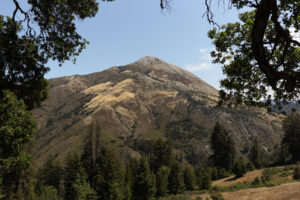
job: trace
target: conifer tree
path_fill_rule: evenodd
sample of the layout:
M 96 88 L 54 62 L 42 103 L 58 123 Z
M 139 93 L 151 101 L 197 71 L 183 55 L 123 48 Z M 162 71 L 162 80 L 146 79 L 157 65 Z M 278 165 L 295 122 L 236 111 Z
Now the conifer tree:
M 212 180 L 212 176 L 211 174 L 212 170 L 208 169 L 205 169 L 200 166 L 195 170 L 196 181 L 196 185 L 197 185 L 199 190 L 208 189 L 210 188 Z
M 290 114 L 283 122 L 283 129 L 285 133 L 285 134 L 282 141 L 282 146 L 287 146 L 287 148 L 292 157 L 293 162 L 300 161 L 300 118 L 300 114 Z
M 244 175 L 247 171 L 247 167 L 243 159 L 242 158 L 238 158 L 240 159 L 237 159 L 232 169 L 232 171 L 236 176 L 238 178 L 245 176 Z
M 166 167 L 167 166 L 163 166 L 159 168 L 156 175 L 156 197 L 163 197 L 167 195 L 169 191 L 168 190 L 168 177 L 170 172 L 170 168 Z
M 172 153 L 173 149 L 173 145 L 171 141 L 169 140 L 163 140 L 160 138 L 158 139 L 153 141 L 152 140 L 149 154 L 149 162 L 150 168 L 155 174 L 159 168 L 163 165 L 167 166 L 168 167 L 170 166 L 173 160 L 173 155 Z
M 195 189 L 195 176 L 194 169 L 190 166 L 186 166 L 183 173 L 184 177 L 184 179 L 185 189 L 191 191 Z
M 86 181 L 86 176 L 79 157 L 77 154 L 67 156 L 65 171 L 64 188 L 65 192 L 64 199 L 67 200 L 92 200 L 96 198 L 94 192 Z
M 136 169 L 134 173 L 133 185 L 132 188 L 132 199 L 135 200 L 149 200 L 153 199 L 156 191 L 155 190 L 155 178 L 154 174 L 150 171 L 148 160 L 145 158 L 141 158 Z
M 184 189 L 184 184 L 183 173 L 179 163 L 177 162 L 175 162 L 171 165 L 170 170 L 169 181 L 168 188 L 170 192 L 170 193 L 175 194 L 182 193 Z
M 97 194 L 101 200 L 116 200 L 123 199 L 124 197 L 124 192 L 125 188 L 124 181 L 124 172 L 119 158 L 115 151 L 106 147 L 102 147 L 102 148 L 98 157 L 96 161 L 96 175 L 94 178 L 94 183 L 93 187 L 97 193 Z
M 236 153 L 235 146 L 234 142 L 232 137 L 228 135 L 227 131 L 222 127 L 220 123 L 216 122 L 213 132 L 211 136 L 211 147 L 213 151 L 213 156 L 212 154 L 211 158 L 215 167 L 220 168 L 224 168 L 229 171 L 232 167 L 233 166 Z
M 258 169 L 261 169 L 259 168 L 263 167 L 262 156 L 262 149 L 259 143 L 257 138 L 255 138 L 251 149 L 250 155 L 250 159 L 254 166 Z
M 62 196 L 63 194 L 63 186 L 62 186 L 64 171 L 63 172 L 63 167 L 61 167 L 59 163 L 55 162 L 54 161 L 54 157 L 51 155 L 50 155 L 45 163 L 39 170 L 37 176 L 37 184 L 38 188 L 41 187 L 42 187 L 42 185 L 48 186 L 52 186 L 56 189 L 58 194 Z

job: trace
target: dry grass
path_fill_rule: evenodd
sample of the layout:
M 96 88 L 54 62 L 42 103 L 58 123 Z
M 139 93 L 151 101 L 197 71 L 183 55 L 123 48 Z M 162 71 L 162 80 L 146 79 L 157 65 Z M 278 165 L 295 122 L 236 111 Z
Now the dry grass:
M 264 170 L 255 170 L 250 172 L 249 172 L 243 177 L 236 179 L 235 180 L 234 176 L 227 177 L 219 180 L 214 181 L 212 184 L 212 186 L 220 186 L 224 187 L 236 184 L 240 182 L 244 182 L 245 181 L 249 182 L 253 181 L 256 177 L 261 177 L 262 171 Z
M 223 193 L 224 199 L 227 200 L 299 200 L 300 198 L 300 182 L 295 182 L 297 183 L 289 183 L 278 186 L 272 187 L 268 187 L 256 188 L 244 190 L 233 192 L 227 192 Z

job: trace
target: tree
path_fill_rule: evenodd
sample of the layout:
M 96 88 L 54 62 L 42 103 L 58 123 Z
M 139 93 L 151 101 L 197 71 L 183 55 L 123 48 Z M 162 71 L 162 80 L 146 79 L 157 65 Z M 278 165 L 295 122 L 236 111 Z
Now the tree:
M 298 162 L 295 167 L 294 170 L 293 178 L 297 180 L 299 180 L 300 178 L 300 162 Z
M 185 186 L 185 189 L 191 191 L 195 189 L 195 176 L 194 169 L 190 166 L 186 166 L 183 173 Z
M 174 161 L 172 165 L 170 167 L 169 181 L 168 188 L 170 192 L 170 193 L 175 194 L 182 193 L 184 190 L 184 184 L 183 173 L 179 163 L 175 161 Z
M 99 155 L 96 161 L 96 166 L 95 164 L 96 171 L 93 183 L 92 185 L 98 195 L 100 200 L 116 200 L 123 199 L 124 195 L 124 172 L 122 168 L 122 165 L 118 156 L 115 151 L 106 147 L 102 147 Z
M 257 138 L 255 138 L 251 149 L 250 155 L 250 159 L 251 161 L 257 169 L 260 169 L 263 165 L 262 158 L 263 160 L 262 155 L 262 149 L 259 143 Z
M 57 190 L 52 186 L 45 186 L 41 188 L 41 191 L 39 195 L 33 199 L 37 200 L 62 200 L 62 198 L 60 198 L 57 194 Z
M 79 157 L 78 154 L 68 155 L 66 162 L 64 183 L 65 197 L 64 199 L 69 200 L 92 200 L 97 199 L 94 191 L 86 181 L 86 176 Z
M 164 165 L 166 166 L 170 166 L 173 159 L 173 155 L 172 153 L 173 149 L 173 145 L 171 141 L 169 140 L 165 140 L 165 141 L 160 138 L 151 142 L 151 148 L 149 158 L 150 169 L 156 173 L 159 168 Z
M 292 160 L 295 161 L 300 161 L 300 116 L 299 114 L 291 114 L 283 121 L 283 125 L 282 126 L 285 133 L 283 138 L 282 141 L 282 146 L 284 147 L 286 146 L 288 150 L 292 157 Z
M 12 92 L 6 90 L 2 91 L 3 95 L 0 99 L 0 180 L 2 179 L 1 187 L 3 187 L 6 199 L 10 199 L 13 192 L 16 192 L 20 179 L 25 171 L 29 168 L 31 157 L 28 153 L 23 150 L 23 145 L 31 140 L 31 138 L 35 131 L 35 124 L 33 120 L 30 112 L 26 110 L 26 107 L 22 100 L 18 100 Z
M 75 58 L 85 47 L 88 42 L 77 33 L 75 23 L 76 19 L 84 20 L 89 17 L 94 17 L 98 10 L 98 4 L 96 0 L 55 1 L 51 0 L 45 0 L 41 1 L 35 0 L 21 1 L 17 0 L 13 0 L 14 10 L 10 16 L 6 16 L 0 15 L 0 64 L 1 68 L 0 77 L 0 97 L 4 96 L 3 91 L 8 89 L 14 92 L 18 98 L 23 99 L 29 110 L 40 104 L 47 96 L 47 82 L 43 77 L 50 69 L 45 66 L 49 59 L 56 60 L 61 64 L 66 60 L 72 59 L 75 63 Z
M 167 195 L 169 191 L 168 190 L 168 179 L 170 171 L 170 168 L 166 167 L 167 166 L 163 166 L 159 168 L 156 175 L 156 197 L 163 197 Z
M 149 164 L 147 159 L 143 157 L 144 158 L 141 158 L 136 169 L 134 173 L 134 176 L 132 188 L 132 199 L 135 200 L 149 200 L 153 199 L 156 191 L 155 190 L 155 178 L 154 174 L 150 171 Z
M 236 178 L 239 178 L 244 176 L 244 175 L 247 171 L 247 167 L 243 159 L 241 158 L 240 158 L 236 160 L 234 165 L 232 169 L 232 171 L 236 176 Z
M 276 103 L 284 103 L 297 97 L 299 92 L 299 83 L 300 77 L 296 71 L 299 66 L 300 60 L 299 42 L 293 39 L 290 34 L 290 28 L 298 26 L 298 22 L 293 22 L 288 10 L 298 12 L 296 15 L 300 16 L 299 11 L 300 8 L 295 1 L 281 1 L 279 12 L 277 5 L 276 0 L 262 0 L 260 4 L 255 11 L 242 13 L 239 17 L 242 22 L 230 23 L 222 26 L 219 31 L 215 28 L 207 33 L 212 40 L 217 50 L 211 52 L 214 63 L 221 63 L 223 66 L 223 72 L 227 77 L 221 81 L 222 90 L 220 91 L 221 102 L 233 100 L 237 104 L 244 103 L 248 105 L 271 105 L 272 95 L 268 92 L 272 88 L 274 92 L 273 96 Z M 267 7 L 268 2 L 270 7 L 275 6 L 274 10 L 270 11 Z M 273 18 L 260 19 L 264 14 Z M 282 24 L 278 23 L 278 16 L 283 18 Z
M 43 187 L 43 185 L 48 186 L 53 186 L 56 190 L 61 197 L 63 194 L 63 190 L 62 185 L 64 172 L 62 167 L 61 167 L 59 163 L 55 162 L 54 161 L 54 157 L 51 155 L 50 155 L 45 163 L 39 170 L 37 176 L 37 186 L 39 187 Z
M 247 12 L 239 16 L 243 23 L 230 23 L 221 27 L 221 30 L 215 29 L 209 32 L 209 37 L 213 39 L 216 50 L 211 53 L 215 63 L 221 63 L 223 66 L 223 72 L 228 77 L 221 81 L 221 85 L 223 88 L 220 92 L 221 102 L 231 100 L 238 104 L 243 102 L 249 105 L 270 105 L 271 101 L 268 91 L 271 87 L 273 89 L 275 98 L 278 103 L 282 100 L 284 103 L 298 97 L 300 86 L 300 73 L 298 69 L 300 62 L 300 42 L 293 38 L 293 34 L 299 31 L 300 6 L 298 1 L 290 0 L 281 1 L 273 0 L 262 0 L 258 1 L 244 0 L 228 0 L 229 8 L 234 7 L 238 9 L 254 10 L 251 12 Z M 207 19 L 211 24 L 218 25 L 214 20 L 214 14 L 211 7 L 212 0 L 205 0 L 206 12 Z M 160 0 L 161 9 L 169 8 L 169 0 Z M 225 6 L 225 0 L 221 0 Z M 263 98 L 269 101 L 262 101 Z M 229 93 L 225 93 L 226 89 Z
M 232 168 L 236 153 L 235 146 L 234 142 L 231 136 L 229 136 L 226 130 L 222 127 L 220 123 L 216 122 L 214 129 L 211 136 L 211 147 L 213 151 L 213 156 L 212 154 L 211 158 L 215 167 L 220 168 L 226 168 L 224 169 L 229 170 Z

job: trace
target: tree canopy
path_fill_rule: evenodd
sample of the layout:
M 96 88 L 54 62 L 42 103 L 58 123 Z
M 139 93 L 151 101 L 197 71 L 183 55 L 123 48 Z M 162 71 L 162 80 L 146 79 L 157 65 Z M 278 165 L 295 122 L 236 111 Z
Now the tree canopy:
M 98 10 L 98 4 L 96 0 L 76 0 L 72 1 L 66 0 L 62 1 L 58 0 L 30 0 L 26 1 L 12 0 L 15 6 L 11 16 L 6 16 L 0 15 L 0 64 L 1 68 L 0 73 L 0 96 L 3 96 L 3 91 L 6 89 L 13 91 L 18 97 L 23 99 L 28 108 L 31 109 L 40 104 L 47 96 L 47 82 L 43 76 L 50 70 L 46 65 L 49 59 L 56 60 L 61 64 L 66 60 L 73 60 L 75 63 L 75 58 L 83 49 L 88 42 L 80 35 L 76 32 L 75 19 L 83 20 L 86 18 L 95 16 Z
M 216 50 L 211 53 L 214 63 L 221 63 L 223 66 L 223 71 L 226 76 L 226 78 L 220 82 L 223 89 L 220 93 L 221 100 L 220 103 L 231 101 L 237 104 L 244 103 L 251 105 L 270 105 L 273 99 L 278 103 L 286 103 L 299 97 L 300 87 L 300 74 L 299 70 L 300 60 L 300 41 L 295 39 L 292 35 L 299 33 L 300 11 L 300 0 L 260 0 L 256 1 L 246 0 L 218 0 L 219 3 L 228 4 L 229 9 L 233 7 L 238 9 L 253 10 L 252 12 L 247 12 L 240 15 L 241 23 L 229 23 L 213 30 L 209 32 L 209 37 L 213 40 Z M 214 25 L 218 25 L 214 18 L 214 14 L 212 10 L 212 4 L 213 0 L 205 0 L 206 12 L 207 20 Z M 161 8 L 164 9 L 169 6 L 169 0 L 161 0 Z M 270 91 L 274 92 L 274 97 L 270 96 Z

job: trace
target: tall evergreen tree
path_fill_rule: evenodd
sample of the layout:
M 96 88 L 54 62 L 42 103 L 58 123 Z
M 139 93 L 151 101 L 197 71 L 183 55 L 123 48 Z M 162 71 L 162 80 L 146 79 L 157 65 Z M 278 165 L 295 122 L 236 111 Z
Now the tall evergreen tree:
M 163 140 L 160 138 L 157 140 L 155 140 L 151 142 L 151 145 L 149 154 L 149 162 L 151 170 L 156 173 L 159 168 L 164 165 L 166 166 L 170 166 L 173 159 L 173 152 L 172 154 L 173 149 L 173 145 L 171 141 L 169 140 Z
M 63 177 L 64 173 L 63 168 L 59 163 L 55 162 L 54 163 L 54 159 L 52 155 L 50 155 L 45 163 L 39 170 L 37 176 L 37 185 L 38 187 L 42 187 L 43 185 L 48 186 L 52 186 L 56 189 L 58 194 L 61 196 L 63 195 L 63 185 L 62 187 Z
M 245 176 L 244 175 L 247 171 L 247 167 L 244 160 L 242 159 L 244 158 L 240 158 L 236 160 L 234 165 L 232 169 L 232 171 L 236 176 L 238 178 Z
M 251 149 L 250 155 L 250 159 L 251 161 L 257 169 L 261 169 L 259 168 L 263 167 L 263 163 L 262 159 L 263 161 L 262 154 L 262 149 L 259 143 L 257 138 L 255 138 Z
M 184 184 L 183 173 L 179 163 L 177 162 L 175 162 L 171 165 L 170 170 L 169 181 L 168 188 L 170 192 L 170 193 L 175 194 L 182 193 L 184 190 Z
M 185 189 L 191 191 L 195 189 L 195 176 L 194 169 L 190 166 L 186 166 L 183 173 L 184 177 L 184 179 Z
M 154 174 L 150 171 L 148 160 L 145 158 L 141 158 L 136 169 L 134 173 L 134 177 L 132 189 L 132 199 L 135 200 L 149 200 L 154 199 L 155 191 L 155 178 Z
M 196 185 L 197 185 L 199 190 L 208 189 L 210 188 L 211 184 L 212 177 L 211 172 L 211 170 L 207 169 L 202 168 L 204 167 L 199 166 L 195 171 L 196 181 Z
M 283 129 L 285 133 L 285 134 L 282 141 L 282 146 L 287 146 L 289 152 L 292 156 L 292 160 L 295 161 L 293 162 L 300 161 L 300 126 L 300 114 L 290 114 L 283 122 Z
M 167 166 L 163 166 L 159 168 L 156 175 L 156 197 L 163 197 L 167 195 L 169 191 L 168 190 L 168 179 L 170 171 L 170 168 L 166 167 Z
M 125 188 L 124 181 L 124 172 L 119 157 L 115 151 L 106 147 L 102 147 L 99 155 L 96 161 L 96 168 L 97 172 L 93 182 L 94 182 L 93 187 L 97 193 L 100 200 L 120 200 L 124 198 L 124 192 Z
M 225 168 L 226 170 L 230 170 L 233 166 L 236 153 L 235 146 L 234 142 L 232 137 L 228 135 L 227 131 L 222 127 L 220 123 L 216 122 L 214 129 L 211 136 L 211 147 L 213 151 L 213 156 L 212 154 L 211 158 L 215 167 L 220 168 Z
M 80 157 L 76 154 L 75 154 L 67 156 L 65 171 L 64 186 L 65 193 L 64 198 L 66 200 L 92 200 L 96 198 L 94 192 L 86 181 L 86 176 L 80 160 Z

